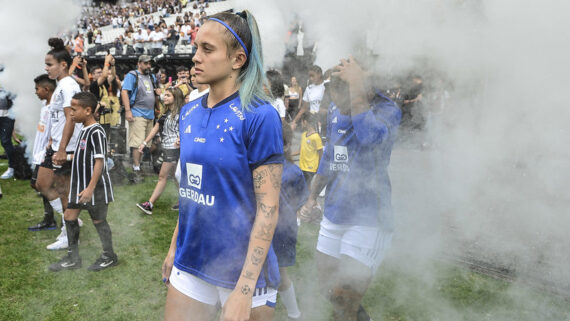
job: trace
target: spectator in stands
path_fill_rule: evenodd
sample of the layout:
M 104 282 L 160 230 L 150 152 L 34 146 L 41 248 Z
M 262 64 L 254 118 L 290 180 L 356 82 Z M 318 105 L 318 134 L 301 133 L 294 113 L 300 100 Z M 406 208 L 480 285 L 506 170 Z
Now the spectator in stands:
M 160 95 L 155 76 L 151 72 L 151 57 L 147 55 L 141 55 L 138 60 L 137 70 L 134 70 L 127 73 L 124 79 L 121 92 L 121 98 L 125 111 L 125 118 L 129 124 L 129 133 L 128 146 L 131 148 L 133 156 L 133 170 L 138 180 L 140 180 L 140 168 L 141 154 L 138 150 L 138 148 L 153 127 L 154 113 L 154 108 L 157 103 L 156 95 Z
M 168 27 L 168 31 L 166 39 L 167 40 L 168 48 L 168 54 L 174 54 L 175 50 L 175 47 L 178 40 L 178 36 L 173 24 Z
M 84 51 L 84 42 L 83 35 L 82 33 L 78 33 L 77 37 L 75 38 L 75 42 L 73 51 L 77 54 L 81 55 Z
M 136 52 L 136 54 L 140 54 L 139 55 L 144 53 L 145 44 L 148 39 L 148 37 L 145 29 L 143 33 L 143 29 L 138 29 L 137 33 L 134 35 L 133 39 L 135 43 L 134 48 Z

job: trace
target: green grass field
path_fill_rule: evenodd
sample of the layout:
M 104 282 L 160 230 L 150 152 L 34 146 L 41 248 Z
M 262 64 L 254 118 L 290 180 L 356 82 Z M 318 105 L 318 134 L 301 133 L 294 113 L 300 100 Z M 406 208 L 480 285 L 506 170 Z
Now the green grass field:
M 101 249 L 100 240 L 86 212 L 79 216 L 87 223 L 81 230 L 80 252 L 84 267 L 80 270 L 52 273 L 47 271 L 47 266 L 61 257 L 66 253 L 46 251 L 45 246 L 54 240 L 60 230 L 29 232 L 26 227 L 39 221 L 42 216 L 42 201 L 31 189 L 27 181 L 0 181 L 4 196 L 0 201 L 0 320 L 162 320 L 166 289 L 161 281 L 160 268 L 168 247 L 177 216 L 169 207 L 176 202 L 176 191 L 172 182 L 156 205 L 153 216 L 144 215 L 134 206 L 135 202 L 147 200 L 157 179 L 149 175 L 143 184 L 115 187 L 115 201 L 110 207 L 109 219 L 113 232 L 115 249 L 119 256 L 120 264 L 114 268 L 96 273 L 86 271 L 86 267 L 97 258 Z M 569 301 L 524 286 L 495 280 L 459 267 L 435 261 L 429 268 L 433 277 L 428 279 L 401 268 L 401 263 L 393 262 L 388 258 L 371 285 L 363 304 L 375 320 L 570 320 Z M 313 258 L 318 226 L 302 225 L 299 236 L 297 265 L 289 270 L 297 291 L 298 299 L 306 320 L 330 320 L 330 306 L 317 293 L 316 269 Z M 275 320 L 287 320 L 285 309 L 278 303 Z M 1 161 L 0 168 L 2 172 L 7 168 L 6 161 Z

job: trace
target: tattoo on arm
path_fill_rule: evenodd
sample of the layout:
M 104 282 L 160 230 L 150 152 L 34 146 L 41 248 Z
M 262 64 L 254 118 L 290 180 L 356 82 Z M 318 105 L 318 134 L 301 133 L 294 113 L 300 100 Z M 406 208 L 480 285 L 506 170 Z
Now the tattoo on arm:
M 265 170 L 259 170 L 261 171 L 255 170 L 253 173 L 253 177 L 254 187 L 257 189 L 261 188 L 261 186 L 265 183 L 265 179 L 267 175 L 267 171 Z
M 247 271 L 246 271 L 241 275 L 245 278 L 251 280 L 256 281 L 256 279 L 253 272 Z
M 269 223 L 265 224 L 266 223 L 261 223 L 260 228 L 262 229 L 254 236 L 258 239 L 260 239 L 266 241 L 271 241 L 272 239 L 271 235 L 271 231 L 273 227 L 273 224 Z
M 261 263 L 262 263 L 262 257 L 264 253 L 264 249 L 260 247 L 256 247 L 254 250 L 254 252 L 251 257 L 251 260 L 252 264 L 257 266 L 258 265 Z
M 277 209 L 277 206 L 270 206 L 260 202 L 258 206 L 259 208 L 266 218 L 272 217 L 275 213 Z
M 281 185 L 281 181 L 282 177 L 281 178 L 282 170 L 282 165 L 280 164 L 269 164 L 268 167 L 270 179 L 272 184 L 273 188 L 277 190 L 279 189 Z
M 247 295 L 251 292 L 251 288 L 246 284 L 247 285 L 242 286 L 241 291 L 243 295 Z

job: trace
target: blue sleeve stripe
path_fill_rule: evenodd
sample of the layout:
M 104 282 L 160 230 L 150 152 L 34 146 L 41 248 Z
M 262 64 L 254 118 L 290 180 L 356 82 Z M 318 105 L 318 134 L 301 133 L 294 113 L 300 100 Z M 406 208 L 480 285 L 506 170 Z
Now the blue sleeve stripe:
M 285 159 L 283 154 L 275 154 L 271 155 L 265 159 L 255 163 L 251 164 L 250 165 L 251 170 L 253 170 L 262 165 L 271 164 L 278 164 L 283 163 Z

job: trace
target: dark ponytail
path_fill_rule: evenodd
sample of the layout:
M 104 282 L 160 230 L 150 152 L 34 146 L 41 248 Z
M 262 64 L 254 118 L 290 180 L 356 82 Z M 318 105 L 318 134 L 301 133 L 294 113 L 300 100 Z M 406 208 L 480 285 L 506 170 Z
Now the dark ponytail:
M 71 67 L 72 63 L 72 58 L 69 51 L 67 49 L 64 44 L 63 40 L 59 38 L 50 38 L 48 41 L 48 45 L 53 48 L 46 54 L 53 56 L 58 62 L 66 61 L 68 68 Z

